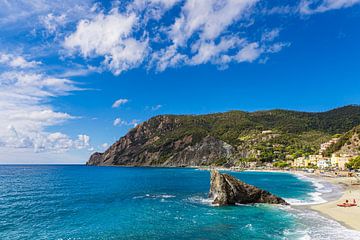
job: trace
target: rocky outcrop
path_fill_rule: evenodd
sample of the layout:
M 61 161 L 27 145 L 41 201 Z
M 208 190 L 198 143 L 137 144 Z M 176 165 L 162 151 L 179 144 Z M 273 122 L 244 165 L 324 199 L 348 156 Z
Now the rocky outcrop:
M 167 166 L 171 167 L 190 166 L 196 166 L 209 165 L 218 162 L 222 165 L 234 159 L 234 155 L 235 151 L 234 147 L 227 143 L 212 136 L 206 135 L 185 134 L 180 138 L 168 137 L 165 135 L 171 135 L 175 129 L 179 127 L 180 123 L 178 119 L 170 116 L 159 116 L 141 124 L 133 129 L 103 153 L 93 153 L 86 165 L 109 166 L 113 165 L 128 166 Z
M 209 197 L 214 199 L 212 204 L 224 205 L 247 204 L 261 203 L 276 204 L 288 205 L 288 203 L 283 199 L 274 195 L 267 191 L 263 190 L 251 185 L 245 183 L 237 179 L 230 175 L 226 174 L 221 174 L 216 170 L 212 170 L 211 172 Z

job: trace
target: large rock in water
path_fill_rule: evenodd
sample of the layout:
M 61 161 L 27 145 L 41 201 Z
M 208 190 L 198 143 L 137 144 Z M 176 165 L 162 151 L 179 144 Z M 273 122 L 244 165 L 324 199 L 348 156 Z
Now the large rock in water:
M 215 170 L 211 170 L 211 177 L 209 197 L 213 198 L 213 204 L 224 205 L 246 204 L 260 203 L 277 204 L 288 205 L 288 203 L 283 199 L 274 195 L 267 191 L 263 190 L 251 185 L 245 183 L 228 174 L 222 174 Z

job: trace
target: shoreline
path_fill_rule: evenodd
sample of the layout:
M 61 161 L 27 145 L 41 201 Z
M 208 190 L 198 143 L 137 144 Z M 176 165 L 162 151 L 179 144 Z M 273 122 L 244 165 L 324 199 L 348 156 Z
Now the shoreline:
M 293 205 L 293 207 L 298 208 L 303 208 L 311 210 L 317 212 L 322 216 L 334 220 L 339 223 L 343 226 L 351 230 L 360 231 L 360 185 L 353 185 L 357 180 L 353 177 L 330 177 L 317 174 L 313 173 L 308 173 L 300 171 L 269 170 L 253 170 L 259 172 L 279 172 L 293 174 L 298 176 L 307 178 L 314 183 L 328 184 L 332 185 L 332 192 L 326 193 L 321 193 L 321 197 L 327 202 L 320 203 L 316 203 L 304 205 Z M 359 205 L 354 207 L 340 207 L 336 204 L 344 203 L 347 199 L 351 204 L 354 198 Z
M 344 203 L 347 199 L 351 204 L 354 198 L 358 204 L 360 196 L 360 185 L 353 185 L 355 179 L 351 177 L 341 177 L 337 178 L 321 177 L 320 179 L 331 184 L 338 186 L 343 189 L 341 196 L 336 199 L 319 204 L 305 206 L 309 209 L 313 210 L 317 212 L 323 216 L 330 218 L 338 222 L 344 226 L 348 228 L 353 230 L 360 231 L 360 220 L 359 222 L 360 214 L 360 206 L 348 207 L 340 207 L 336 204 Z

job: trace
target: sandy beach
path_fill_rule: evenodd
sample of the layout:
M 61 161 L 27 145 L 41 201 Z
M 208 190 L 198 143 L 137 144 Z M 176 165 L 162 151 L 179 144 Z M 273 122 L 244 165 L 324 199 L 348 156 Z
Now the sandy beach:
M 359 205 L 360 197 L 360 185 L 353 185 L 356 183 L 356 179 L 351 177 L 343 177 L 335 178 L 325 177 L 321 177 L 322 180 L 329 182 L 336 185 L 340 185 L 343 187 L 344 191 L 342 195 L 339 199 L 332 201 L 320 204 L 310 206 L 310 209 L 314 210 L 327 217 L 329 217 L 337 221 L 347 227 L 355 230 L 360 231 L 360 206 L 352 207 L 340 207 L 336 205 L 342 203 L 343 203 L 347 200 L 352 203 L 354 198 Z

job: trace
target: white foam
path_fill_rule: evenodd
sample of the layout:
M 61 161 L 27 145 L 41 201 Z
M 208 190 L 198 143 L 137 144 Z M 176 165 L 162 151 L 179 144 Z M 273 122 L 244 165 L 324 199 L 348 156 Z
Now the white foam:
M 310 239 L 338 239 L 336 240 L 360 239 L 360 232 L 348 229 L 343 226 L 337 222 L 331 219 L 325 218 L 316 212 L 306 209 L 302 209 L 288 208 L 287 210 L 290 214 L 294 215 L 297 220 L 298 224 L 295 230 L 285 230 L 284 235 L 291 239 L 303 239 L 305 240 Z
M 219 206 L 216 204 L 212 204 L 213 200 L 212 198 L 206 198 L 199 196 L 195 196 L 188 198 L 188 202 L 189 201 L 193 203 L 201 204 L 211 206 Z
M 316 191 L 308 193 L 309 199 L 303 200 L 290 198 L 286 199 L 285 200 L 292 205 L 308 205 L 319 204 L 327 202 L 322 196 L 327 193 L 330 193 L 334 190 L 330 187 L 325 185 L 321 180 L 313 178 L 311 178 L 301 174 L 294 174 L 295 176 L 301 180 L 309 182 L 314 186 L 315 190 Z
M 173 198 L 177 197 L 175 195 L 165 194 L 157 194 L 153 195 L 149 194 L 144 194 L 146 195 L 136 196 L 132 198 L 135 199 L 147 198 L 154 199 L 164 199 Z

